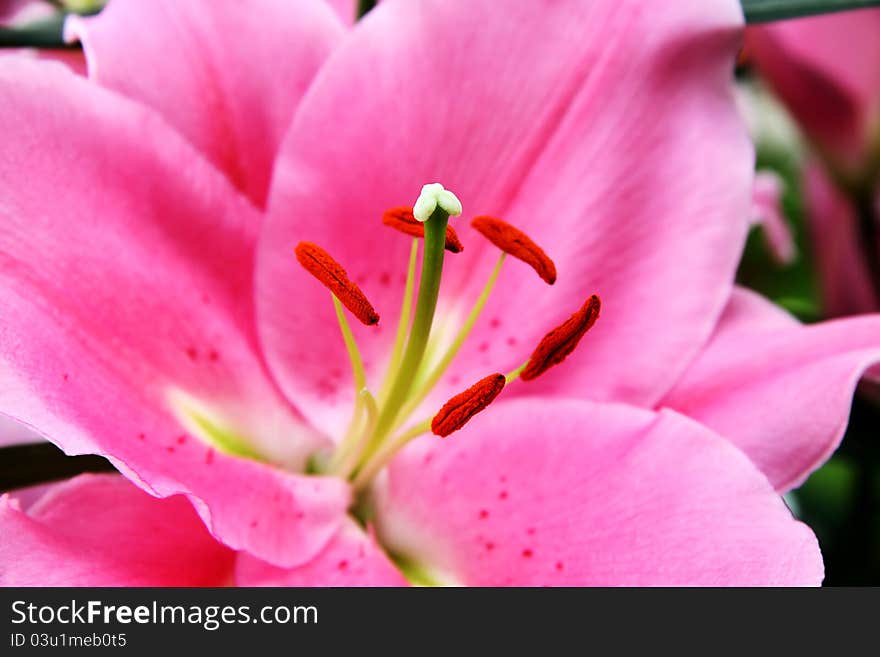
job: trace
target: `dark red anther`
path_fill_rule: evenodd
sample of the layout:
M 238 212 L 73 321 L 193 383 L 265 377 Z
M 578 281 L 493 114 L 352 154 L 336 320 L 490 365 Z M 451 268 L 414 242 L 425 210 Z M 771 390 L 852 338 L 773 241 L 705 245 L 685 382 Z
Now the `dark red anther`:
M 555 282 L 557 275 L 555 265 L 540 246 L 519 229 L 498 218 L 487 216 L 479 216 L 472 220 L 471 225 L 475 229 L 501 250 L 531 266 L 545 282 L 551 285 Z
M 356 284 L 349 279 L 343 267 L 337 262 L 322 248 L 311 242 L 300 242 L 295 249 L 296 258 L 303 267 L 329 289 L 349 311 L 363 323 L 367 325 L 373 325 L 379 322 L 379 316 L 364 294 Z
M 601 304 L 598 296 L 592 295 L 579 310 L 567 320 L 547 334 L 541 341 L 533 353 L 526 367 L 521 374 L 521 378 L 526 381 L 534 379 L 552 367 L 562 362 L 568 355 L 572 353 L 583 336 L 595 323 L 599 316 Z
M 432 432 L 441 437 L 445 437 L 460 429 L 474 416 L 486 408 L 502 391 L 506 383 L 506 377 L 501 374 L 494 374 L 484 378 L 463 392 L 456 395 L 446 402 L 440 410 L 434 417 L 431 424 Z
M 383 216 L 383 224 L 411 236 L 424 239 L 424 224 L 415 219 L 412 212 L 412 207 L 404 206 L 388 209 Z M 463 246 L 459 239 L 455 230 L 451 226 L 447 225 L 446 232 L 446 240 L 445 249 L 453 253 L 458 253 L 463 251 Z

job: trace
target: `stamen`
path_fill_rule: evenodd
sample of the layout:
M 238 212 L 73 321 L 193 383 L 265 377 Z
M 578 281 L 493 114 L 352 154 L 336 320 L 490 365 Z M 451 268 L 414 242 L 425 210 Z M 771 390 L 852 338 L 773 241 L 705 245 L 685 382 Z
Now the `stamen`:
M 352 485 L 355 490 L 360 490 L 370 482 L 380 470 L 386 466 L 393 458 L 407 443 L 431 430 L 431 418 L 413 425 L 403 433 L 384 443 L 381 448 L 364 463 L 352 480 Z
M 447 402 L 434 417 L 431 424 L 431 429 L 433 433 L 441 437 L 445 437 L 462 428 L 470 419 L 483 410 L 499 395 L 505 386 L 506 380 L 504 374 L 494 374 L 484 378 L 463 392 L 456 395 Z
M 598 295 L 592 295 L 577 312 L 559 326 L 548 333 L 540 342 L 520 375 L 524 381 L 532 380 L 554 366 L 564 361 L 567 356 L 573 352 L 582 337 L 594 324 L 599 316 L 601 304 Z
M 555 265 L 543 250 L 523 232 L 504 221 L 490 216 L 479 216 L 472 220 L 471 225 L 498 248 L 531 266 L 545 282 L 551 285 L 555 282 L 557 275 Z
M 349 357 L 353 375 L 355 389 L 356 393 L 366 386 L 366 377 L 364 368 L 362 358 L 353 334 L 342 309 L 341 302 L 336 295 L 332 295 L 332 299 L 345 346 Z
M 350 281 L 343 267 L 337 262 L 322 248 L 311 242 L 300 242 L 295 249 L 296 258 L 302 266 L 330 290 L 353 315 L 366 325 L 373 325 L 379 322 L 379 316 L 364 294 L 354 282 Z
M 375 404 L 369 391 L 366 387 L 366 376 L 362 358 L 353 334 L 347 320 L 340 301 L 336 296 L 331 295 L 345 346 L 350 360 L 355 388 L 355 404 L 345 437 L 340 445 L 335 451 L 328 465 L 328 472 L 334 472 L 344 461 L 348 454 L 353 451 L 359 442 L 362 434 L 362 425 L 365 418 L 365 409 L 367 414 L 366 418 L 368 426 L 370 421 L 368 405 L 371 401 L 375 409 Z
M 383 224 L 408 235 L 418 238 L 424 238 L 424 225 L 413 217 L 412 208 L 407 206 L 402 206 L 388 209 L 383 216 Z M 453 253 L 459 253 L 463 250 L 463 246 L 456 232 L 453 227 L 447 225 L 446 234 L 445 249 Z
M 343 478 L 347 478 L 360 458 L 373 429 L 378 415 L 378 409 L 375 399 L 367 388 L 363 388 L 359 394 L 358 405 L 361 410 L 356 431 L 350 433 L 334 454 L 327 472 L 334 474 Z

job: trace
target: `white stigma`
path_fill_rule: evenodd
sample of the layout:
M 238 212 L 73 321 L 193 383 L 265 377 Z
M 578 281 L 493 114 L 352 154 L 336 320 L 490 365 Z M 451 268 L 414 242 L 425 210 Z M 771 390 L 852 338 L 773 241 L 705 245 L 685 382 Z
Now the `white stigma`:
M 462 214 L 462 206 L 458 198 L 451 191 L 447 190 L 439 183 L 432 183 L 423 186 L 420 194 L 413 207 L 413 215 L 418 221 L 423 222 L 428 220 L 438 206 L 451 216 L 457 216 Z

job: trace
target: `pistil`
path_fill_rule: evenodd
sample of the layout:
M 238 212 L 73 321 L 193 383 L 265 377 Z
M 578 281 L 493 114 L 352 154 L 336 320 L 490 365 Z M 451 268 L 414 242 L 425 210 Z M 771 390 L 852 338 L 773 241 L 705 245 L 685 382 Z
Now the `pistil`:
M 380 414 L 376 429 L 376 434 L 369 449 L 373 448 L 390 428 L 405 400 L 425 352 L 436 307 L 442 271 L 445 242 L 445 232 L 448 215 L 442 208 L 437 208 L 425 224 L 425 241 L 420 284 L 414 319 L 401 364 Z
M 404 206 L 400 206 L 386 211 L 383 215 L 383 224 L 405 234 L 418 238 L 424 238 L 424 224 L 416 219 L 413 214 L 412 208 Z M 446 234 L 445 249 L 452 253 L 459 253 L 463 251 L 463 246 L 455 230 L 452 226 L 447 225 L 446 230 Z
M 375 430 L 366 451 L 368 455 L 374 450 L 392 427 L 401 407 L 405 402 L 423 358 L 435 312 L 442 273 L 447 225 L 450 213 L 461 214 L 461 205 L 451 193 L 438 184 L 424 186 L 422 193 L 415 203 L 413 212 L 416 219 L 424 222 L 424 249 L 420 283 L 415 313 L 409 337 L 398 372 L 381 409 Z M 428 211 L 430 216 L 424 217 Z
M 415 271 L 417 263 L 419 240 L 415 238 L 412 243 L 408 265 L 405 286 L 394 344 L 385 379 L 379 397 L 380 403 L 384 404 L 390 392 L 391 386 L 395 380 L 403 353 L 410 321 L 412 302 L 415 280 Z
M 424 380 L 419 383 L 400 413 L 400 418 L 405 418 L 423 401 L 447 370 L 468 338 L 490 296 L 499 276 L 506 254 L 502 252 L 476 302 L 461 328 L 446 352 Z

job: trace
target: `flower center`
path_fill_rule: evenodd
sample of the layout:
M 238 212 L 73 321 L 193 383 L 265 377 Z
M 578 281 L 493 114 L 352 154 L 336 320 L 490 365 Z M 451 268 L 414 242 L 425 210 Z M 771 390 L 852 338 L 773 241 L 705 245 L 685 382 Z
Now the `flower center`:
M 564 360 L 596 321 L 600 311 L 600 299 L 593 294 L 569 319 L 548 333 L 523 365 L 507 374 L 492 373 L 449 400 L 435 415 L 404 426 L 448 369 L 471 332 L 496 283 L 506 256 L 510 255 L 531 266 L 545 283 L 552 285 L 557 278 L 556 266 L 539 245 L 520 230 L 496 217 L 482 216 L 473 219 L 472 226 L 502 252 L 473 308 L 442 355 L 430 359 L 427 353 L 440 289 L 445 252 L 458 253 L 464 249 L 454 229 L 448 225 L 450 216 L 461 215 L 462 206 L 454 194 L 437 183 L 425 185 L 413 207 L 395 207 L 385 213 L 382 223 L 414 238 L 396 335 L 384 381 L 377 395 L 367 385 L 362 358 L 346 316 L 346 310 L 366 325 L 376 325 L 380 317 L 361 289 L 349 279 L 344 269 L 322 247 L 304 241 L 295 250 L 298 262 L 330 291 L 351 365 L 356 393 L 355 406 L 345 435 L 331 454 L 314 455 L 310 470 L 350 480 L 355 490 L 361 492 L 404 446 L 415 438 L 429 432 L 443 438 L 460 429 L 475 415 L 485 409 L 515 380 L 530 381 Z M 424 240 L 419 284 L 414 313 L 412 307 L 420 239 Z

